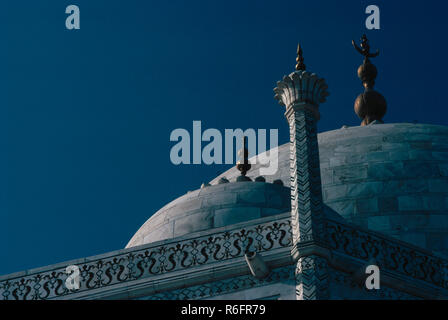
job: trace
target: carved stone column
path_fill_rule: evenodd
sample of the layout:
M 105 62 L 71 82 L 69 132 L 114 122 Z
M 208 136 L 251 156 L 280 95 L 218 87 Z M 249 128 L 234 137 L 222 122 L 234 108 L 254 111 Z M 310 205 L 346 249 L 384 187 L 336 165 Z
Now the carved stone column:
M 327 86 L 324 79 L 306 71 L 299 46 L 297 62 L 298 60 L 297 70 L 279 81 L 274 91 L 280 104 L 286 107 L 286 116 L 290 130 L 290 163 L 292 227 L 294 248 L 293 255 L 297 260 L 296 273 L 296 285 L 297 299 L 328 299 L 328 292 L 327 263 L 325 259 L 315 254 L 315 251 L 311 250 L 309 256 L 306 252 L 310 246 L 321 244 L 324 231 L 322 191 L 320 169 L 319 152 L 317 136 L 317 122 L 320 117 L 318 109 L 320 103 L 325 102 L 328 95 Z

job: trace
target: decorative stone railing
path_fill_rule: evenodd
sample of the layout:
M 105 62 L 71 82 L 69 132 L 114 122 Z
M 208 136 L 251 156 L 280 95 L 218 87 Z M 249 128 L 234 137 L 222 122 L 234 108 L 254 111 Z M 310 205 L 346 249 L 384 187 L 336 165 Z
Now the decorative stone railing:
M 325 242 L 332 252 L 336 252 L 364 261 L 374 261 L 382 271 L 388 271 L 394 274 L 401 275 L 425 282 L 444 289 L 448 289 L 448 260 L 436 256 L 428 251 L 374 232 L 359 229 L 355 226 L 338 222 L 331 220 L 326 220 L 326 233 Z
M 80 260 L 73 262 L 80 268 L 80 288 L 76 290 L 68 290 L 65 285 L 68 274 L 64 270 L 69 263 L 45 267 L 25 272 L 0 277 L 0 298 L 17 300 L 68 298 L 72 295 L 94 289 L 106 288 L 111 286 L 180 270 L 185 270 L 199 266 L 226 261 L 231 259 L 243 257 L 246 252 L 251 251 L 264 252 L 287 247 L 292 248 L 290 218 L 282 215 L 281 219 L 251 225 L 235 229 L 202 235 L 177 242 L 164 241 L 160 244 L 153 244 L 122 250 L 117 252 Z M 448 260 L 438 257 L 427 251 L 377 233 L 366 230 L 362 230 L 355 226 L 326 218 L 324 243 L 332 252 L 362 261 L 375 260 L 380 268 L 394 274 L 404 276 L 408 279 L 416 279 L 441 289 L 448 289 Z
M 77 291 L 67 289 L 65 283 L 68 276 L 65 268 L 70 264 L 60 264 L 29 271 L 18 276 L 10 275 L 0 277 L 0 297 L 4 299 L 30 300 L 62 298 L 88 290 L 108 287 L 119 284 L 179 270 L 183 270 L 211 263 L 223 261 L 244 256 L 245 252 L 252 251 L 262 252 L 291 246 L 291 233 L 290 222 L 288 218 L 282 218 L 281 220 L 252 225 L 243 228 L 204 235 L 196 238 L 156 245 L 148 245 L 122 250 L 117 254 L 103 255 L 99 258 L 94 257 L 86 259 L 79 263 L 72 263 L 79 267 L 80 273 L 80 287 Z

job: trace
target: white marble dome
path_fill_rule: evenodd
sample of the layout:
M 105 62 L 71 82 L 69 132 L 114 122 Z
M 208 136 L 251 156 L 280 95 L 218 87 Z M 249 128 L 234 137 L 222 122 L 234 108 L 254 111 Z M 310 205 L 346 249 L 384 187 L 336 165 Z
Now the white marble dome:
M 360 127 L 349 127 L 318 134 L 324 203 L 347 220 L 370 229 L 384 233 L 428 249 L 443 252 L 448 249 L 448 127 L 423 124 L 379 124 Z M 128 243 L 127 247 L 134 246 L 254 219 L 268 215 L 280 214 L 290 210 L 289 189 L 289 144 L 279 145 L 278 170 L 275 175 L 265 177 L 268 183 L 258 182 L 233 182 L 240 173 L 233 167 L 210 182 L 211 186 L 188 193 L 170 203 L 149 218 Z M 246 175 L 253 179 L 260 175 L 259 165 L 255 164 Z M 286 186 L 275 185 L 271 182 L 280 178 Z M 232 183 L 218 184 L 221 177 L 227 178 Z
M 169 203 L 148 219 L 126 246 L 129 247 L 181 236 L 195 232 L 232 225 L 237 223 L 283 213 L 290 212 L 290 190 L 282 185 L 270 183 L 246 181 L 248 182 L 230 182 L 208 186 L 188 193 L 181 197 Z

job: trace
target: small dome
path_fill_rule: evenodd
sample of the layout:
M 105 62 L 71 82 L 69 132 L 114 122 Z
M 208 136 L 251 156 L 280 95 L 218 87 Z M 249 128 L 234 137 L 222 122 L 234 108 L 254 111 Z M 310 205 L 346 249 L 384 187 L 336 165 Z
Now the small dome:
M 148 219 L 129 242 L 126 248 L 176 237 L 199 231 L 222 227 L 241 222 L 282 213 L 289 212 L 291 203 L 289 188 L 269 183 L 242 181 L 243 182 L 224 183 L 208 186 L 204 188 L 190 192 L 168 204 Z

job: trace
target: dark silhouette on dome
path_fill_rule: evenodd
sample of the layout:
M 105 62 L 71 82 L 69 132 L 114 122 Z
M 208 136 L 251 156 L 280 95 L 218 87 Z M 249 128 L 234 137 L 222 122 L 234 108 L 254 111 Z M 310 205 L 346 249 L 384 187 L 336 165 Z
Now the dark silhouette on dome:
M 243 138 L 242 148 L 238 153 L 240 157 L 240 161 L 239 159 L 236 166 L 241 173 L 241 177 L 240 175 L 237 179 L 237 181 L 251 181 L 251 179 L 247 177 L 246 176 L 247 171 L 249 171 L 251 167 L 251 165 L 248 161 L 248 160 L 247 137 L 245 135 Z

